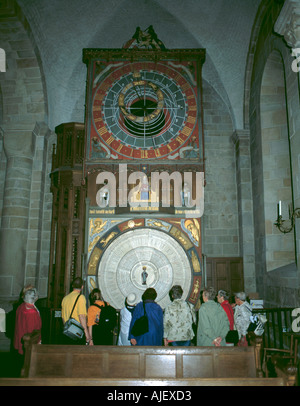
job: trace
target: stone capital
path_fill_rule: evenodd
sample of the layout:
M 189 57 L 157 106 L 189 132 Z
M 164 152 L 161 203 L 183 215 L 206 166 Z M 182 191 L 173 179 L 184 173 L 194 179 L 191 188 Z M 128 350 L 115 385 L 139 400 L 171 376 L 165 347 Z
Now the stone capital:
M 20 157 L 33 159 L 34 154 L 35 145 L 34 141 L 35 137 L 33 135 L 32 131 L 20 130 L 6 130 L 4 133 L 3 142 L 5 154 L 7 159 L 15 157 Z
M 274 26 L 274 31 L 280 35 L 284 36 L 284 38 L 288 46 L 292 48 L 300 48 L 300 4 L 299 0 L 286 0 L 283 6 L 276 22 Z
M 49 129 L 48 125 L 44 122 L 36 122 L 34 129 L 33 128 L 33 133 L 37 136 L 41 136 L 45 138 L 46 139 L 50 138 L 52 136 L 53 132 Z
M 231 138 L 235 146 L 237 146 L 241 143 L 239 142 L 249 142 L 250 138 L 250 130 L 246 130 L 243 129 L 239 130 L 235 130 L 232 135 Z

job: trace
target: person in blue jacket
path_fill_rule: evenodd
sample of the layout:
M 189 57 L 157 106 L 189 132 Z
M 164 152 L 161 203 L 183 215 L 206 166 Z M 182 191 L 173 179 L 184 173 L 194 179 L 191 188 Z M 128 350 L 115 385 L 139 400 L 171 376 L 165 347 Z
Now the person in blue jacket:
M 132 345 L 149 346 L 159 346 L 163 345 L 163 310 L 155 301 L 157 294 L 156 290 L 153 288 L 147 288 L 142 296 L 142 301 L 137 304 L 133 312 L 130 326 L 128 339 L 129 339 Z M 149 331 L 142 335 L 136 337 L 132 335 L 131 331 L 132 327 L 137 319 L 144 315 L 144 309 L 143 302 L 145 303 L 145 307 L 146 313 L 148 317 L 149 323 Z

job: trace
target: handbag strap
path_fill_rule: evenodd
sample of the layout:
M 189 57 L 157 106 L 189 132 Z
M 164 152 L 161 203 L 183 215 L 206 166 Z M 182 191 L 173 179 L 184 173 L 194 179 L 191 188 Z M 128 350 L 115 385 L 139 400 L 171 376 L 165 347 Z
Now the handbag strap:
M 191 315 L 192 319 L 192 323 L 196 323 L 194 321 L 194 316 L 192 311 L 192 307 L 190 306 L 188 302 L 186 302 L 187 305 L 189 309 L 189 311 Z
M 144 315 L 148 315 L 146 313 L 145 306 L 145 302 L 143 300 L 143 302 Z
M 77 297 L 75 301 L 74 305 L 71 312 L 69 319 L 71 318 L 75 307 L 80 295 L 82 294 L 80 293 Z

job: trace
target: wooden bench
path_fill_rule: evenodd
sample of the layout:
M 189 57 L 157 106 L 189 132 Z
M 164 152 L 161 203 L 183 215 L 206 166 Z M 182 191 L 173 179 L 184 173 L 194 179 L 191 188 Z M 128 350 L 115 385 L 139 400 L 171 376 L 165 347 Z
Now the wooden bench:
M 25 368 L 23 376 L 31 378 L 50 378 L 121 379 L 168 379 L 213 378 L 256 378 L 257 374 L 255 362 L 255 353 L 253 347 L 165 347 L 101 346 L 43 345 L 36 344 L 32 346 L 29 368 Z
M 95 379 L 73 378 L 4 378 L 0 378 L 0 386 L 56 386 L 111 386 L 115 387 L 124 386 L 136 386 L 149 387 L 153 386 L 176 387 L 187 386 L 191 387 L 200 386 L 286 386 L 285 378 L 201 378 L 173 379 Z
M 24 357 L 24 364 L 21 371 L 21 377 L 25 377 L 28 376 L 28 372 L 30 364 L 31 358 L 31 351 L 34 344 L 38 344 L 40 341 L 41 334 L 41 330 L 34 330 L 33 332 L 29 334 L 25 334 L 22 339 L 23 343 Z
M 0 386 L 92 386 L 181 386 L 286 386 L 286 381 L 285 377 L 275 378 L 261 378 L 261 371 L 257 366 L 257 361 L 259 354 L 257 347 L 166 347 L 102 346 L 73 346 L 37 344 L 40 332 L 36 331 L 24 337 L 25 361 L 22 373 L 22 378 L 0 378 Z

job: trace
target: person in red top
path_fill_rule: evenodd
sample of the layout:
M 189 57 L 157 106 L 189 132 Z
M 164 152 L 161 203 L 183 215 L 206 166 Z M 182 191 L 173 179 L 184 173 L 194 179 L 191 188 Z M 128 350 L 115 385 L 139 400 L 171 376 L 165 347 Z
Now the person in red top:
M 220 304 L 226 313 L 229 321 L 230 326 L 230 330 L 233 330 L 234 328 L 234 313 L 232 307 L 229 302 L 229 300 L 228 302 L 229 296 L 225 290 L 219 290 L 218 292 L 217 299 Z
M 28 285 L 23 288 L 22 295 L 23 302 L 18 307 L 16 311 L 16 318 L 14 338 L 14 347 L 18 352 L 19 354 L 23 355 L 23 346 L 22 339 L 24 335 L 32 332 L 35 330 L 41 330 L 42 324 L 40 314 L 38 310 L 35 305 L 35 303 L 38 298 L 37 289 L 31 285 Z

